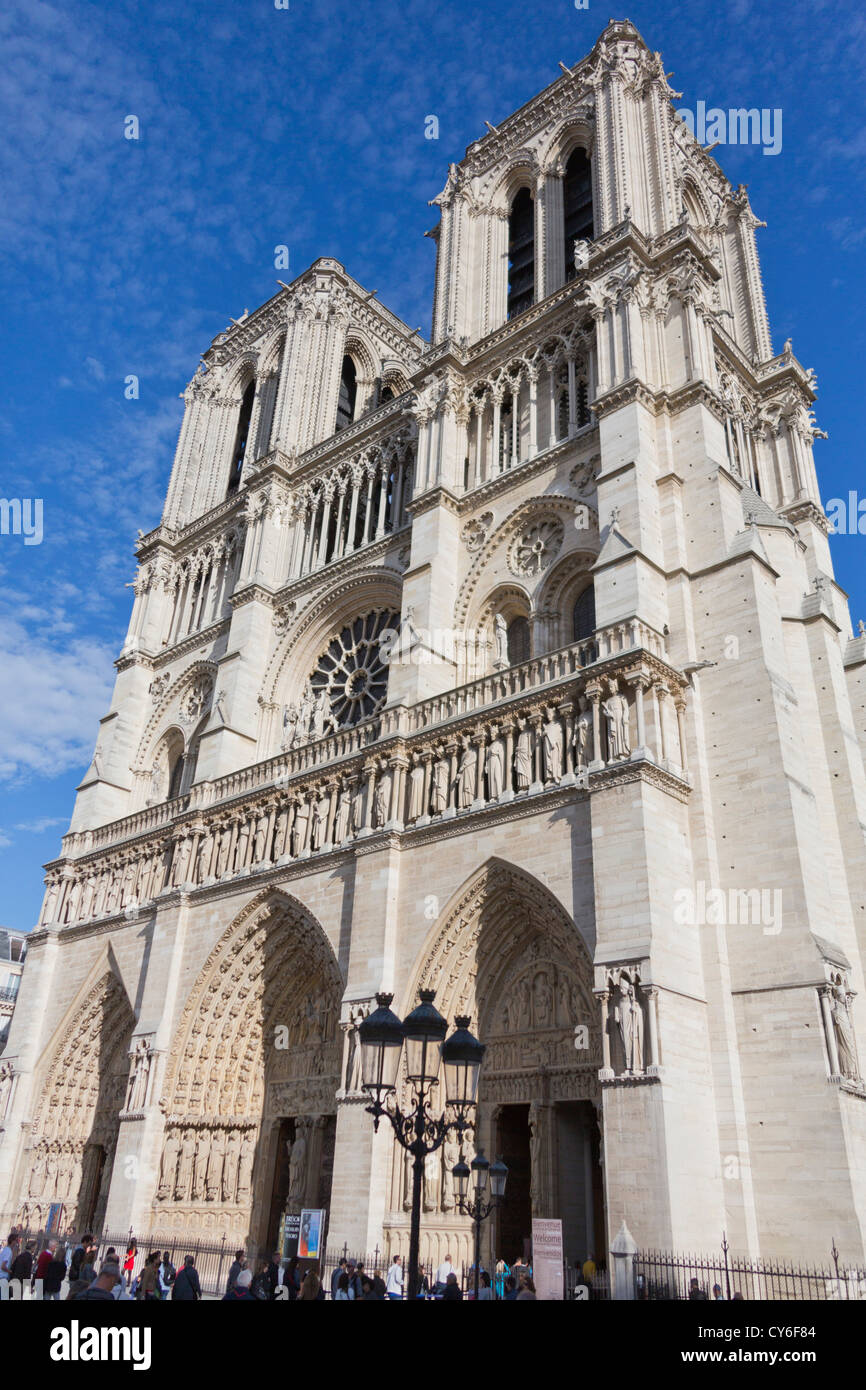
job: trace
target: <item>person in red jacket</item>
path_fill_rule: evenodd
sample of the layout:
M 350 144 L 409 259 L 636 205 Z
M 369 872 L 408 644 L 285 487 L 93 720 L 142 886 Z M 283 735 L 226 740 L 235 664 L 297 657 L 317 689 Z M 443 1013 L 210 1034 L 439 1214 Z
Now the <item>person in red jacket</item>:
M 54 1254 L 57 1247 L 57 1240 L 51 1239 L 48 1244 L 41 1252 L 37 1260 L 33 1276 L 33 1282 L 44 1279 L 48 1267 L 54 1258 Z

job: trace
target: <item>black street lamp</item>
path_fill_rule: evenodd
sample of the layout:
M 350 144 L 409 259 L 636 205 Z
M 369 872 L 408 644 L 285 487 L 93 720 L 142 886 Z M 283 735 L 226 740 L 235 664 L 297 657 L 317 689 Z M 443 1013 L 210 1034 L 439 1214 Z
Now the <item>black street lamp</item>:
M 455 1185 L 457 1209 L 472 1218 L 474 1227 L 474 1300 L 478 1302 L 480 1277 L 480 1239 L 482 1222 L 501 1205 L 504 1198 L 508 1170 L 501 1158 L 492 1164 L 484 1155 L 483 1150 L 479 1150 L 470 1167 L 461 1161 L 451 1169 Z M 474 1188 L 473 1195 L 469 1197 L 470 1177 Z M 484 1200 L 489 1182 L 490 1199 Z
M 408 1284 L 409 1299 L 417 1297 L 421 1201 L 426 1154 L 438 1150 L 451 1128 L 461 1135 L 470 1125 L 468 1113 L 476 1104 L 479 1072 L 485 1048 L 469 1031 L 469 1017 L 456 1017 L 454 1032 L 446 1038 L 448 1024 L 434 1006 L 435 991 L 420 990 L 420 1003 L 403 1022 L 389 1009 L 394 995 L 384 993 L 376 995 L 378 1007 L 360 1025 L 362 1084 L 372 1103 L 365 1108 L 374 1118 L 375 1131 L 382 1116 L 388 1117 L 400 1146 L 413 1155 L 413 1167 Z M 396 1099 L 397 1076 L 404 1047 L 407 1077 L 415 1100 L 412 1108 L 402 1112 Z M 441 1116 L 434 1116 L 431 1109 L 431 1090 L 438 1084 L 440 1067 L 445 1075 L 445 1107 Z

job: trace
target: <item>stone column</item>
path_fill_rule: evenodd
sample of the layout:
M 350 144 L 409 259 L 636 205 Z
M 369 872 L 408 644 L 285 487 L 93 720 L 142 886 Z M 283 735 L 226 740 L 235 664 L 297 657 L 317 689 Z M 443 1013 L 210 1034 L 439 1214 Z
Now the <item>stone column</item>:
M 838 1077 L 840 1073 L 840 1066 L 837 1042 L 831 1012 L 832 992 L 829 984 L 819 987 L 819 994 L 822 1018 L 824 1026 L 828 1052 L 831 1076 Z

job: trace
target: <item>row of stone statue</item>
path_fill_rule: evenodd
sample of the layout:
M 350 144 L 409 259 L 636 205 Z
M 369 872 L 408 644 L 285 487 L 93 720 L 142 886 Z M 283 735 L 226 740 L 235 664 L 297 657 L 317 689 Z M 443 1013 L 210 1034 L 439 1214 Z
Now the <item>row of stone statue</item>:
M 457 1207 L 453 1168 L 460 1160 L 469 1166 L 475 1157 L 474 1129 L 469 1128 L 464 1133 L 462 1142 L 456 1130 L 449 1130 L 441 1148 L 427 1154 L 425 1159 L 422 1198 L 423 1209 L 427 1212 L 453 1212 Z M 414 1158 L 409 1151 L 404 1151 L 403 1208 L 410 1211 L 412 1203 L 413 1169 Z
M 226 1204 L 243 1204 L 249 1201 L 255 1152 L 254 1130 L 250 1129 L 217 1129 L 170 1126 L 166 1133 L 156 1195 L 157 1201 L 194 1202 L 210 1202 Z
M 26 1195 L 30 1198 L 64 1201 L 77 1200 L 80 1191 L 91 1186 L 96 1177 L 101 1149 L 97 1146 L 82 1140 L 50 1141 L 42 1140 L 36 1148 L 29 1176 Z
M 291 750 L 322 737 L 336 728 L 336 723 L 331 713 L 330 703 L 326 689 L 322 688 L 317 692 L 313 690 L 312 681 L 308 680 L 300 699 L 296 704 L 284 706 L 283 714 L 282 749 Z
M 301 789 L 255 812 L 183 832 L 167 844 L 122 858 L 74 879 L 55 877 L 49 880 L 41 921 L 70 923 L 108 916 L 153 899 L 165 889 L 217 880 L 287 858 L 299 858 L 389 825 L 412 824 L 548 786 L 585 771 L 594 758 L 593 713 L 585 696 L 580 697 L 577 716 L 552 706 L 534 716 L 518 715 L 513 722 L 495 723 L 452 742 L 411 754 L 411 758 L 371 758 L 360 773 L 333 779 L 315 789 Z M 615 678 L 608 679 L 609 695 L 599 706 L 606 723 L 607 761 L 625 758 L 630 754 L 629 705 Z

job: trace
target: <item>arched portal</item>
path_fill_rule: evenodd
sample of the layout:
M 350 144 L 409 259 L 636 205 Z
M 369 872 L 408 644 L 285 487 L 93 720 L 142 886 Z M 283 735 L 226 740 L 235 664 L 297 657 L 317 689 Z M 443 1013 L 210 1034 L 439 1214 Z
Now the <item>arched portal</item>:
M 491 860 L 447 907 L 428 941 L 403 1007 L 408 1012 L 422 987 L 436 990 L 436 1005 L 449 1021 L 464 1013 L 487 1048 L 482 1072 L 476 1130 L 459 1143 L 455 1132 L 429 1162 L 425 1180 L 421 1259 L 434 1267 L 448 1252 L 455 1264 L 472 1262 L 469 1221 L 456 1213 L 451 1170 L 460 1157 L 470 1163 L 478 1145 L 491 1157 L 501 1154 L 509 1168 L 508 1193 L 502 1211 L 485 1226 L 484 1260 L 521 1256 L 530 1237 L 532 1216 L 561 1218 L 567 1259 L 583 1259 L 589 1250 L 603 1254 L 604 1230 L 599 1134 L 601 1044 L 589 951 L 575 924 L 555 897 L 531 875 L 501 860 Z M 393 1250 L 408 1251 L 409 1163 L 395 1149 L 388 1235 Z
M 38 1091 L 39 1100 L 33 1123 L 31 1143 L 27 1152 L 18 1216 L 19 1223 L 34 1230 L 46 1227 L 51 1208 L 63 1207 L 61 1216 L 54 1212 L 56 1225 L 82 1231 L 99 1229 L 104 1217 L 129 1068 L 129 1053 L 134 1017 L 127 993 L 115 972 L 109 968 L 82 992 L 58 1030 Z
M 273 1249 L 282 1211 L 329 1205 L 340 1060 L 338 1024 L 343 981 L 335 956 L 319 923 L 295 898 L 268 889 L 253 900 L 221 937 L 202 969 L 186 1005 L 169 1059 L 162 1106 L 167 1118 L 154 1202 L 154 1228 L 229 1234 L 253 1248 Z

